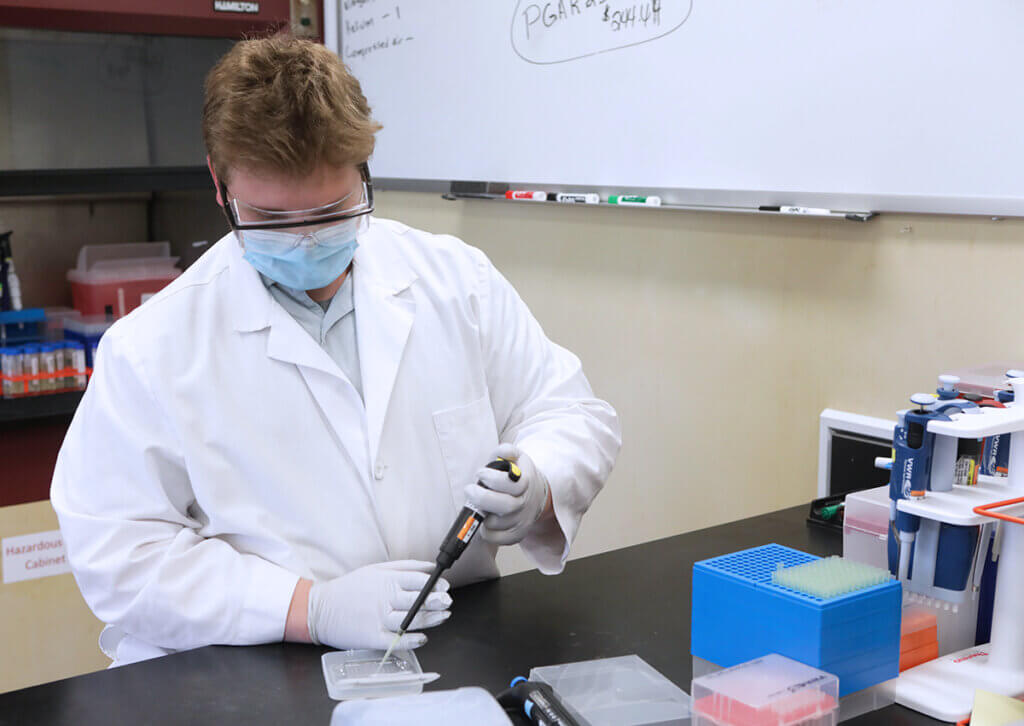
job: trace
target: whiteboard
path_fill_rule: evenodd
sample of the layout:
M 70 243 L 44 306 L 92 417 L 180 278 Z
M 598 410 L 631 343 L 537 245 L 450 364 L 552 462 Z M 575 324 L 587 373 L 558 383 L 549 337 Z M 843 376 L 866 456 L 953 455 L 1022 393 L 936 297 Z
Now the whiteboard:
M 327 41 L 360 80 L 377 119 L 383 124 L 371 166 L 375 176 L 389 179 L 484 181 L 547 189 L 592 189 L 606 193 L 660 191 L 669 203 L 723 205 L 803 204 L 843 210 L 906 211 L 1024 215 L 1024 3 L 1019 0 L 774 0 L 332 0 L 326 7 Z

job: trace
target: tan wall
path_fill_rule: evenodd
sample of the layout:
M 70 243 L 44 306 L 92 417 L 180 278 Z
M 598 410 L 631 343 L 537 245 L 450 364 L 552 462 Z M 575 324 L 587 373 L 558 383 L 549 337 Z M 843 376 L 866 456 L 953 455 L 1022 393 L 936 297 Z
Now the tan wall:
M 665 210 L 569 207 L 477 201 L 448 202 L 430 194 L 380 193 L 378 214 L 434 231 L 452 233 L 483 249 L 519 290 L 550 336 L 579 355 L 596 392 L 614 404 L 623 418 L 624 445 L 617 468 L 583 524 L 573 555 L 591 554 L 809 501 L 815 494 L 818 414 L 827 407 L 890 418 L 913 391 L 934 389 L 936 375 L 953 367 L 1024 357 L 1020 268 L 1024 265 L 1024 221 L 886 214 L 867 223 Z M 501 555 L 504 572 L 522 568 L 525 561 L 512 550 Z
M 71 573 L 0 585 L 0 641 L 3 645 L 3 655 L 0 659 L 0 692 L 12 690 L 93 671 L 106 667 L 110 662 L 98 648 L 97 641 L 102 625 L 86 606 Z M 48 501 L 0 508 L 0 538 L 58 529 L 57 518 Z
M 76 198 L 3 200 L 0 204 L 0 233 L 13 229 L 12 244 L 16 267 L 21 284 L 22 298 L 25 307 L 44 307 L 71 304 L 70 288 L 66 278 L 67 271 L 76 265 L 79 250 L 83 245 L 146 241 L 146 198 L 109 198 L 95 200 Z

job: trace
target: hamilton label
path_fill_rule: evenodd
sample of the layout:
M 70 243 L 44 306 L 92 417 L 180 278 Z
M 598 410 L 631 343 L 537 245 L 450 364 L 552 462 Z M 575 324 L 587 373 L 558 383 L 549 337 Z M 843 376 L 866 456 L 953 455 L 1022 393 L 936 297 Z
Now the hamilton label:
M 256 14 L 260 12 L 259 2 L 246 1 L 242 0 L 214 0 L 212 9 L 216 12 L 222 12 L 252 14 Z

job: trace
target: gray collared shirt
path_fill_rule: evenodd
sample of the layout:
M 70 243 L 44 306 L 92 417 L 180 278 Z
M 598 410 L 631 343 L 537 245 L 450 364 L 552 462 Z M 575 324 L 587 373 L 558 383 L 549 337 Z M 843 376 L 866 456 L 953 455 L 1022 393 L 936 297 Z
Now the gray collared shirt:
M 343 283 L 331 300 L 319 303 L 311 299 L 305 291 L 297 290 L 280 285 L 261 273 L 260 277 L 272 296 L 328 354 L 346 376 L 363 399 L 363 391 L 358 352 L 353 291 L 353 272 L 351 268 Z

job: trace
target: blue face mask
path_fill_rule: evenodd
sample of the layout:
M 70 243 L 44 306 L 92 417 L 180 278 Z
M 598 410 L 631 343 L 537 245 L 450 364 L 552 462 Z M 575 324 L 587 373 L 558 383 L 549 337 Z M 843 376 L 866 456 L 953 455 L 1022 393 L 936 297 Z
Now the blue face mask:
M 350 265 L 358 244 L 356 240 L 361 218 L 357 218 L 305 234 L 299 234 L 274 230 L 243 230 L 236 232 L 244 251 L 243 257 L 257 270 L 280 285 L 297 290 L 312 290 L 325 287 L 338 278 Z

